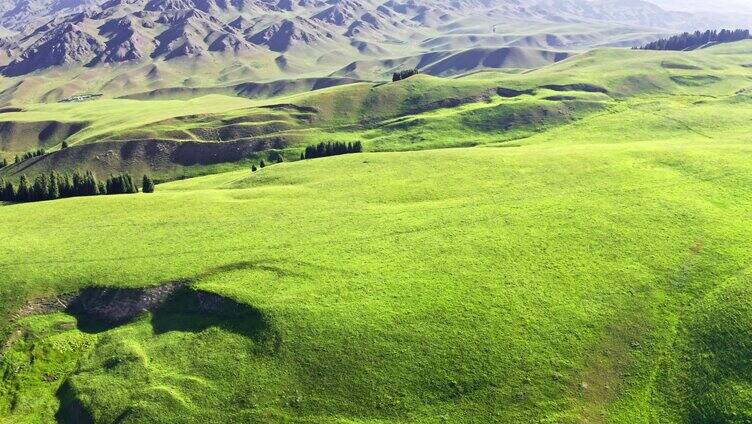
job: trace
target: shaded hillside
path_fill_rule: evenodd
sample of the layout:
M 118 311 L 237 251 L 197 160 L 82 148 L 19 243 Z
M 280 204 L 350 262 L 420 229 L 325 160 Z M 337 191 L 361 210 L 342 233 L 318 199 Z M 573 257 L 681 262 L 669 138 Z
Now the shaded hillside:
M 399 70 L 404 69 L 419 69 L 422 73 L 438 76 L 444 76 L 457 75 L 479 70 L 490 69 L 515 68 L 529 69 L 542 67 L 569 58 L 573 53 L 566 52 L 515 47 L 504 47 L 502 48 L 474 48 L 456 51 L 438 51 L 415 56 L 381 60 L 369 60 L 353 62 L 337 71 L 332 75 L 356 78 L 368 78 L 379 79 Z
M 187 99 L 204 96 L 211 94 L 224 94 L 252 98 L 266 98 L 287 95 L 302 92 L 314 91 L 331 87 L 359 82 L 359 80 L 350 78 L 324 77 L 320 78 L 303 78 L 265 82 L 253 82 L 243 83 L 231 86 L 205 87 L 168 87 L 119 97 L 125 99 L 147 100 L 158 99 L 162 100 L 173 99 Z

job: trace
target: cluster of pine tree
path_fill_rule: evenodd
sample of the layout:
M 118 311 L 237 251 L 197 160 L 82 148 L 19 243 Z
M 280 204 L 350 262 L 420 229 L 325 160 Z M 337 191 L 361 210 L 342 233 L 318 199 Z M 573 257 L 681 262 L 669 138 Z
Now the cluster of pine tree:
M 124 173 L 119 175 L 108 178 L 105 185 L 105 194 L 120 194 L 137 193 L 138 189 L 131 175 Z
M 724 29 L 720 31 L 714 30 L 708 30 L 704 32 L 698 31 L 691 33 L 686 32 L 682 34 L 673 36 L 669 38 L 657 40 L 638 48 L 644 50 L 662 50 L 683 51 L 696 49 L 709 44 L 725 43 L 743 40 L 750 38 L 750 30 L 728 30 Z
M 42 174 L 31 180 L 22 174 L 16 187 L 10 182 L 0 181 L 0 201 L 17 202 L 29 202 L 55 199 L 59 198 L 100 194 L 100 189 L 104 188 L 91 171 L 85 173 L 61 174 L 53 172 L 48 175 Z
M 19 163 L 26 160 L 39 156 L 42 156 L 47 152 L 43 149 L 38 149 L 38 150 L 27 152 L 20 156 L 16 155 L 15 158 L 15 163 Z
M 93 172 L 89 171 L 82 173 L 75 171 L 71 174 L 63 173 L 57 173 L 53 171 L 48 175 L 40 174 L 32 182 L 23 174 L 19 179 L 17 187 L 12 182 L 0 180 L 0 201 L 11 202 L 30 202 L 72 197 L 112 194 L 138 193 L 138 188 L 129 174 L 123 174 L 112 176 L 105 181 L 99 181 Z M 154 192 L 154 182 L 147 176 L 143 177 L 143 192 L 148 193 Z
M 335 142 L 320 143 L 314 146 L 307 146 L 304 153 L 301 153 L 301 159 L 309 159 L 353 153 L 357 153 L 362 152 L 363 149 L 361 141 L 357 141 L 353 143 Z
M 405 70 L 398 72 L 393 73 L 393 77 L 392 81 L 395 82 L 406 79 L 412 76 L 419 74 L 421 72 L 416 68 L 413 69 Z

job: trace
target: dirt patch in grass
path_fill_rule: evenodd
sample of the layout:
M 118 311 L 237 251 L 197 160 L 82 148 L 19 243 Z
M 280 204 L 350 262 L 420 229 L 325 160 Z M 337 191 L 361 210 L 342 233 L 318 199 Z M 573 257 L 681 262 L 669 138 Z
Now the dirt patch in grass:
M 114 326 L 130 321 L 142 313 L 154 310 L 162 305 L 179 290 L 185 287 L 185 283 L 170 283 L 161 286 L 135 289 L 131 288 L 105 288 L 93 287 L 87 288 L 77 295 L 72 297 L 65 311 L 79 318 L 79 326 L 89 327 L 93 328 Z
M 114 141 L 104 141 L 90 144 L 76 145 L 13 165 L 3 170 L 5 175 L 15 177 L 25 174 L 29 176 L 56 171 L 70 171 L 76 169 L 88 169 L 101 176 L 111 174 L 113 170 L 139 175 L 147 174 L 157 176 L 168 174 L 178 166 L 210 165 L 239 162 L 254 157 L 260 152 L 272 149 L 281 150 L 287 148 L 294 136 L 268 135 L 224 142 L 184 141 L 149 139 Z
M 13 320 L 28 316 L 51 313 L 63 311 L 67 308 L 72 296 L 68 295 L 61 295 L 48 298 L 33 299 L 29 301 L 12 315 Z
M 199 324 L 190 319 L 191 323 L 180 323 L 170 318 L 176 315 L 194 314 L 201 317 L 198 321 L 210 319 L 212 325 L 225 326 L 224 321 L 249 321 L 253 323 L 252 328 L 265 321 L 260 311 L 252 307 L 218 294 L 191 288 L 190 281 L 178 281 L 150 287 L 138 288 L 88 287 L 76 294 L 37 299 L 28 302 L 13 315 L 14 319 L 27 316 L 63 312 L 70 314 L 77 319 L 77 327 L 84 332 L 97 333 L 128 323 L 145 313 L 150 312 L 154 314 L 152 322 L 157 332 L 169 331 L 180 328 L 190 332 L 189 327 Z M 266 328 L 266 323 L 257 329 Z M 237 328 L 242 333 L 247 331 Z

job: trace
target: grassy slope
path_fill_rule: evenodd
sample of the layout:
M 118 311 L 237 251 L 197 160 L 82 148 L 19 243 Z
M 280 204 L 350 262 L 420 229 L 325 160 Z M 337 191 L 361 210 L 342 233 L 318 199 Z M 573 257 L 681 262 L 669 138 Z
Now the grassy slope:
M 512 149 L 479 148 L 415 153 L 358 155 L 274 166 L 254 175 L 235 172 L 160 186 L 159 194 L 81 199 L 1 208 L 7 242 L 0 253 L 4 274 L 2 297 L 6 313 L 23 298 L 73 290 L 90 284 L 143 285 L 191 277 L 199 287 L 221 293 L 257 308 L 281 342 L 277 350 L 266 350 L 264 341 L 216 328 L 153 333 L 150 318 L 94 336 L 70 329 L 53 339 L 27 340 L 9 360 L 11 392 L 17 377 L 23 384 L 9 421 L 46 416 L 57 407 L 50 389 L 61 382 L 42 383 L 49 361 L 61 368 L 75 368 L 70 389 L 105 422 L 124 414 L 133 422 L 217 419 L 308 420 L 315 422 L 375 421 L 446 422 L 647 422 L 650 417 L 681 422 L 683 413 L 712 413 L 718 403 L 701 397 L 707 390 L 705 375 L 711 376 L 722 401 L 749 419 L 743 392 L 727 388 L 724 370 L 732 366 L 720 359 L 685 361 L 682 348 L 694 357 L 716 349 L 743 362 L 749 356 L 750 314 L 745 302 L 725 303 L 714 299 L 746 289 L 751 240 L 748 219 L 752 148 L 744 144 L 683 143 L 679 144 L 631 143 L 610 145 L 534 146 Z M 729 377 L 744 389 L 752 376 L 743 364 Z M 76 367 L 54 358 L 81 350 L 88 352 Z M 704 344 L 702 337 L 732 333 L 718 343 Z M 708 321 L 706 309 L 730 319 Z M 42 327 L 70 319 L 55 314 Z M 31 348 L 36 362 L 21 354 Z
M 101 421 L 152 422 L 243 420 L 317 422 L 750 422 L 752 315 L 748 303 L 752 238 L 748 212 L 752 196 L 752 147 L 748 142 L 747 96 L 733 93 L 746 87 L 746 69 L 728 67 L 725 80 L 639 98 L 626 97 L 638 84 L 648 93 L 653 76 L 622 83 L 624 97 L 602 111 L 526 138 L 511 148 L 492 147 L 395 153 L 373 153 L 274 165 L 254 174 L 239 171 L 161 185 L 155 195 L 84 198 L 2 207 L 0 311 L 7 316 L 26 299 L 97 285 L 139 286 L 190 278 L 197 287 L 229 296 L 260 311 L 264 332 L 247 335 L 210 318 L 157 314 L 100 334 L 87 334 L 70 327 L 71 318 L 62 314 L 20 319 L 27 334 L 4 355 L 5 378 L 0 389 L 0 414 L 8 422 L 49 420 L 58 408 L 78 398 Z M 620 53 L 595 52 L 592 66 L 597 67 Z M 559 81 L 575 80 L 576 68 L 554 73 Z M 593 72 L 591 83 L 613 84 L 610 76 Z M 737 46 L 725 60 L 746 63 Z M 165 322 L 196 323 L 190 326 L 165 328 Z M 453 112 L 435 112 L 438 123 Z M 695 58 L 670 54 L 670 61 Z M 477 106 L 462 107 L 473 117 Z
M 99 141 L 105 133 L 117 133 L 126 129 L 141 127 L 156 122 L 177 116 L 188 115 L 199 113 L 219 113 L 229 110 L 252 106 L 257 102 L 243 98 L 219 95 L 210 95 L 189 100 L 145 101 L 118 99 L 107 99 L 77 103 L 64 103 L 42 104 L 26 107 L 23 112 L 12 112 L 1 115 L 4 121 L 23 122 L 46 121 L 53 120 L 63 122 L 83 122 L 88 124 L 85 130 L 76 134 L 69 139 L 72 144 L 84 140 Z

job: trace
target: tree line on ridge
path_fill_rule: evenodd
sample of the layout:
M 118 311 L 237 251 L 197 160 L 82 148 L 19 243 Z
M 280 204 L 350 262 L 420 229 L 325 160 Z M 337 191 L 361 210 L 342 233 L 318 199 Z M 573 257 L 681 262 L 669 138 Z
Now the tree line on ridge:
M 715 30 L 699 31 L 692 33 L 687 32 L 654 41 L 638 48 L 642 50 L 663 50 L 682 51 L 695 49 L 710 44 L 725 43 L 743 40 L 750 39 L 750 30 L 740 30 L 742 29 L 732 30 L 723 29 L 719 31 Z

